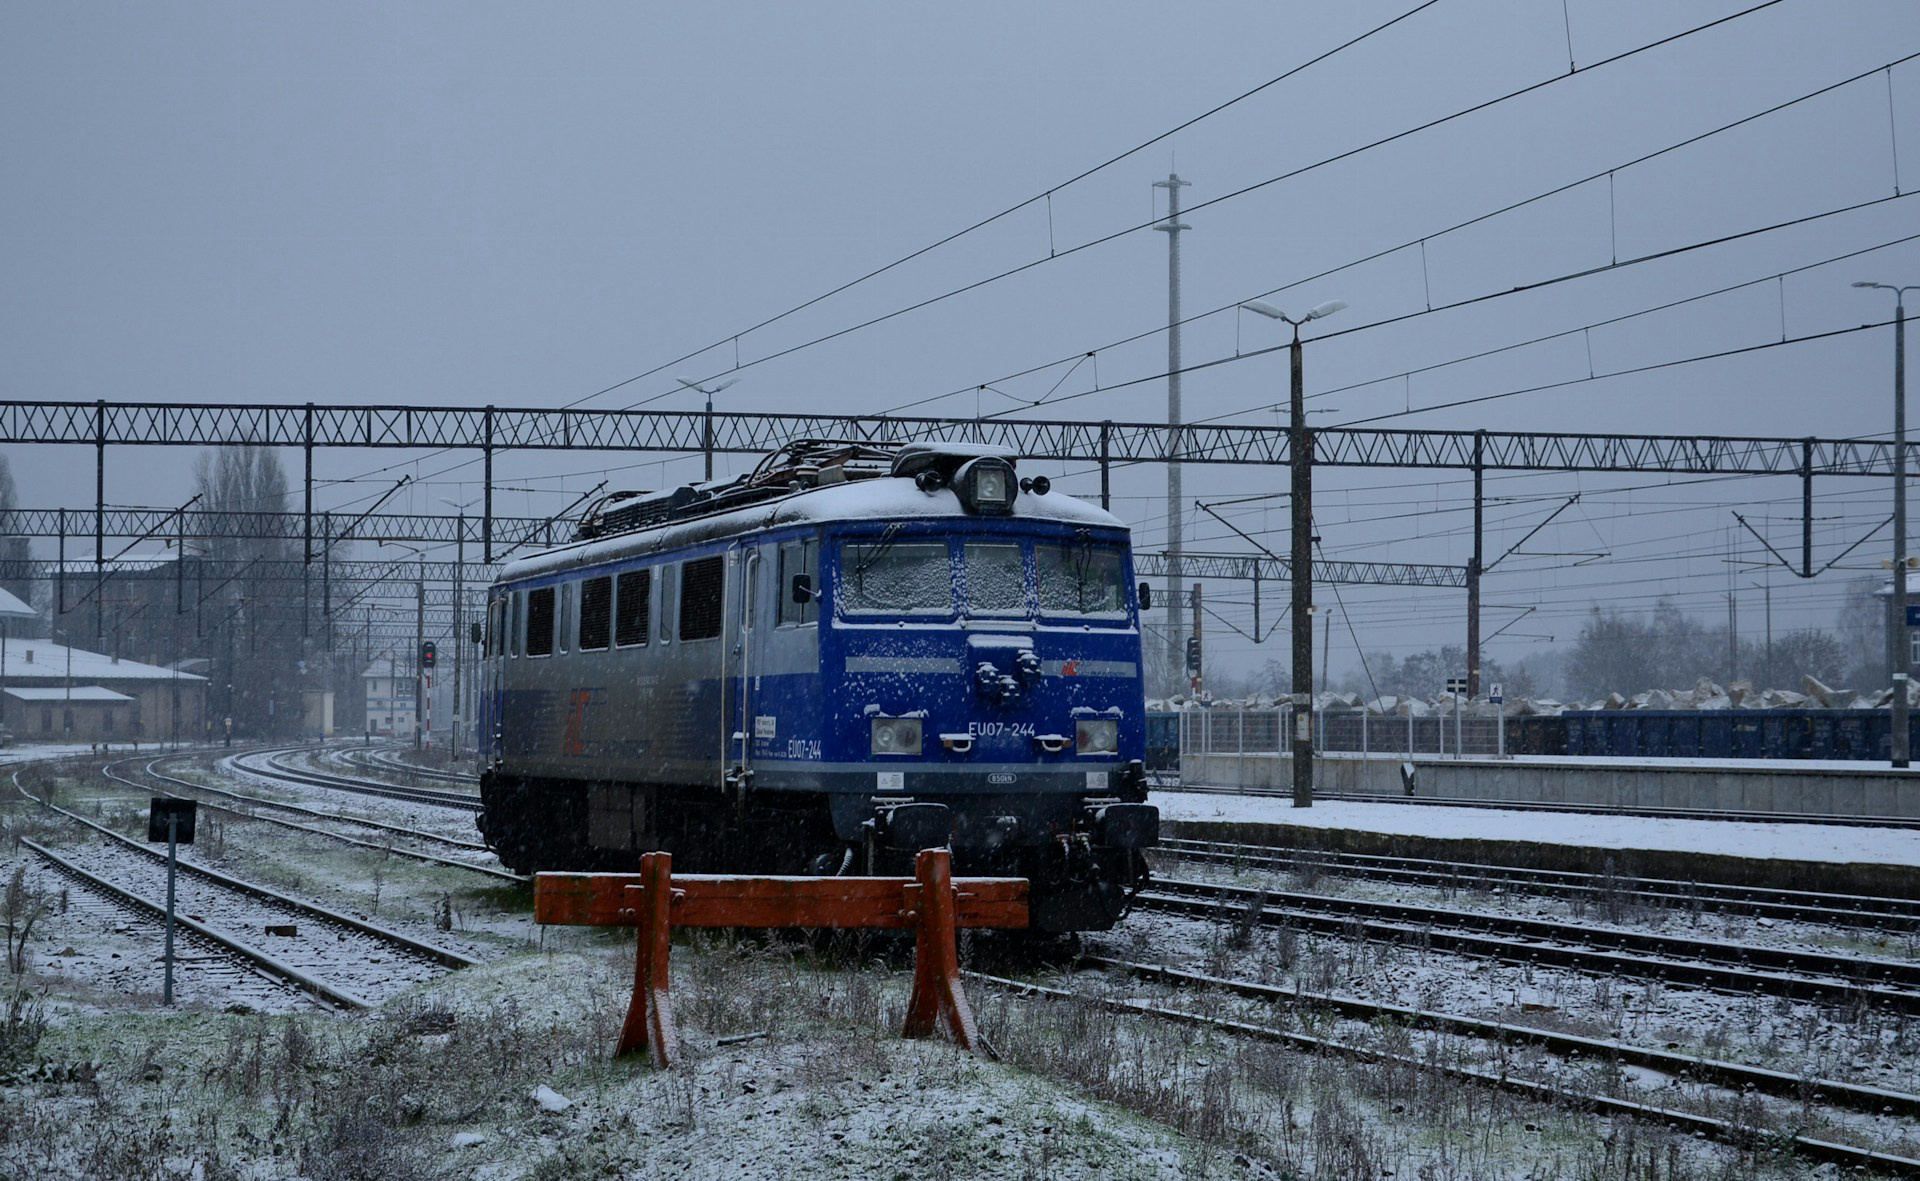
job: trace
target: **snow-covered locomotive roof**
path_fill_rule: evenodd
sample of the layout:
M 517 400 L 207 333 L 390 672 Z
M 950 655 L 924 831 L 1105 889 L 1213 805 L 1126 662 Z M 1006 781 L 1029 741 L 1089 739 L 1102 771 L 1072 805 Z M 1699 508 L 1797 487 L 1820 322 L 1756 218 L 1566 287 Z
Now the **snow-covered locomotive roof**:
M 636 553 L 653 553 L 780 526 L 844 521 L 952 518 L 959 522 L 983 519 L 966 512 L 952 487 L 923 490 L 911 478 L 883 477 L 824 486 L 728 511 L 619 534 L 573 542 L 508 563 L 499 580 L 510 581 Z M 1060 493 L 1037 494 L 1029 492 L 1015 497 L 1010 516 L 989 519 L 1057 522 L 1069 525 L 1124 530 L 1126 526 L 1118 517 L 1085 501 Z

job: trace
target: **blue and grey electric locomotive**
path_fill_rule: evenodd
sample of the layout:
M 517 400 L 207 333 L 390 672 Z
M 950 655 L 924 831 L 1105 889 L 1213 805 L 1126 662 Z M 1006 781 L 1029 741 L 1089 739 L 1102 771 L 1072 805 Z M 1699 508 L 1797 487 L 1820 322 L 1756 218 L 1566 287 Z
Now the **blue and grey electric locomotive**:
M 586 516 L 574 543 L 512 563 L 490 591 L 480 729 L 486 757 L 480 827 L 505 864 L 521 871 L 625 865 L 650 848 L 673 851 L 677 869 L 713 872 L 904 873 L 915 850 L 950 845 L 958 873 L 1029 877 L 1035 929 L 1062 931 L 1111 927 L 1148 874 L 1142 850 L 1158 841 L 1158 811 L 1146 801 L 1141 631 L 1126 527 L 1110 514 L 1017 476 L 1013 457 L 988 448 L 935 442 L 892 447 L 810 440 L 789 445 L 746 477 L 657 496 L 611 498 Z

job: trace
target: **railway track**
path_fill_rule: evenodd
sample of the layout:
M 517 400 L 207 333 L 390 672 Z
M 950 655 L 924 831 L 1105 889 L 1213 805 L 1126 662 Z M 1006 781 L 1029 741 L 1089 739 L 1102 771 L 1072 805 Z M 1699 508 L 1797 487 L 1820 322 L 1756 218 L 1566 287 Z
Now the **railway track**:
M 1339 898 L 1299 892 L 1262 890 L 1159 878 L 1135 900 L 1140 908 L 1210 920 L 1239 913 L 1264 925 L 1419 946 L 1437 951 L 1515 963 L 1553 966 L 1614 976 L 1839 1005 L 1864 1003 L 1903 1013 L 1920 1014 L 1920 963 L 1761 946 L 1418 905 Z
M 477 959 L 353 916 L 183 860 L 179 862 L 180 879 L 176 915 L 189 929 L 317 997 L 340 1007 L 362 1008 L 450 969 L 478 966 Z M 15 777 L 16 791 L 106 838 L 104 845 L 58 852 L 33 842 L 34 851 L 91 888 L 108 890 L 150 911 L 164 910 L 154 899 L 165 895 L 165 854 L 71 811 L 51 805 L 28 794 Z M 238 932 L 283 932 L 288 944 L 269 950 L 241 936 Z
M 209 1002 L 225 1007 L 238 1003 L 259 1011 L 280 1012 L 312 1009 L 330 1010 L 338 1007 L 231 949 L 225 937 L 216 932 L 202 933 L 198 923 L 190 919 L 176 924 L 176 963 L 192 966 L 177 982 L 177 997 L 186 1003 Z M 123 967 L 109 967 L 103 984 L 117 993 L 141 988 L 127 979 L 139 972 L 133 965 L 148 960 L 153 950 L 151 921 L 164 912 L 152 902 L 111 885 L 98 883 L 83 871 L 68 867 L 55 851 L 25 837 L 21 845 L 41 858 L 49 875 L 72 887 L 65 900 L 70 921 L 96 924 L 108 930 L 109 951 Z
M 335 748 L 329 753 L 350 766 L 360 766 L 380 773 L 461 785 L 471 790 L 477 788 L 478 778 L 471 774 L 424 767 L 407 762 L 380 748 Z
M 407 840 L 453 848 L 492 859 L 493 855 L 482 842 L 465 840 L 410 827 L 340 814 L 188 781 L 158 770 L 159 759 L 149 761 L 141 770 L 148 777 L 166 786 L 171 793 L 201 800 L 206 806 L 248 819 L 386 854 L 463 870 L 522 885 L 532 880 L 495 865 L 483 864 L 453 856 L 444 856 L 389 841 L 364 840 L 328 829 L 261 814 L 260 809 L 275 809 L 332 823 L 361 827 Z M 147 786 L 124 777 L 114 769 L 118 764 L 103 766 L 104 776 L 137 790 L 147 790 Z M 205 799 L 211 795 L 249 806 L 241 807 Z
M 1137 999 L 1091 995 L 1013 978 L 968 972 L 977 981 L 1020 994 L 1092 1005 L 1110 1011 L 1216 1030 L 1236 1036 L 1285 1045 L 1310 1053 L 1392 1065 L 1504 1091 L 1555 1106 L 1570 1106 L 1687 1129 L 1698 1135 L 1733 1144 L 1751 1144 L 1764 1137 L 1808 1160 L 1900 1176 L 1920 1175 L 1920 1160 L 1803 1134 L 1770 1132 L 1746 1122 L 1646 1102 L 1582 1085 L 1569 1068 L 1525 1078 L 1502 1056 L 1493 1069 L 1447 1063 L 1432 1056 L 1389 1051 L 1346 1040 L 1209 1014 L 1179 1010 Z M 1879 1114 L 1920 1112 L 1920 1096 L 1726 1063 L 1395 1006 L 1382 1006 L 1355 999 L 1313 994 L 1101 957 L 1082 957 L 1086 966 L 1115 970 L 1185 988 L 1209 988 L 1259 1000 L 1330 1009 L 1352 1019 L 1440 1029 L 1510 1046 L 1532 1046 L 1566 1058 L 1627 1064 L 1736 1091 L 1753 1090 L 1799 1101 Z
M 1920 819 L 1896 816 L 1865 816 L 1822 813 L 1793 813 L 1706 809 L 1667 808 L 1554 802 L 1489 800 L 1477 798 L 1427 795 L 1406 796 L 1385 793 L 1328 791 L 1315 788 L 1313 798 L 1318 801 L 1342 801 L 1410 806 L 1440 806 L 1511 811 L 1563 812 L 1655 818 L 1816 824 L 1833 826 L 1911 829 L 1920 828 Z M 1201 794 L 1271 798 L 1291 798 L 1291 789 L 1244 788 L 1224 788 L 1185 783 L 1159 786 L 1156 790 Z
M 1496 890 L 1601 902 L 1628 901 L 1642 905 L 1684 911 L 1702 911 L 1905 933 L 1920 930 L 1920 903 L 1906 899 L 1578 872 L 1298 848 L 1163 838 L 1155 853 L 1189 861 L 1279 872 L 1304 872 L 1449 890 Z
M 445 791 L 423 788 L 413 788 L 317 771 L 292 765 L 290 759 L 295 751 L 278 750 L 231 756 L 220 760 L 220 764 L 238 772 L 278 781 L 360 794 L 380 796 L 414 803 L 479 812 L 482 806 L 478 791 Z

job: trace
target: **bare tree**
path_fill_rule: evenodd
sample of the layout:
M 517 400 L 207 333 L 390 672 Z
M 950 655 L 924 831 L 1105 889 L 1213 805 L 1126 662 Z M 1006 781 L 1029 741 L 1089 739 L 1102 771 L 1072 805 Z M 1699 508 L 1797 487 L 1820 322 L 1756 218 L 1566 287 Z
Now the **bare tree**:
M 1880 577 L 1866 574 L 1847 583 L 1845 599 L 1839 613 L 1838 628 L 1841 643 L 1852 656 L 1852 661 L 1843 675 L 1852 688 L 1863 688 L 1887 684 L 1886 655 L 1887 596 L 1878 593 L 1885 585 Z
M 1770 647 L 1765 640 L 1750 640 L 1742 643 L 1742 668 L 1756 689 L 1783 689 L 1800 691 L 1809 675 L 1832 687 L 1841 687 L 1847 675 L 1850 654 L 1842 640 L 1830 632 L 1819 629 L 1798 629 L 1775 638 Z
M 1650 689 L 1691 687 L 1700 677 L 1723 679 L 1726 675 L 1726 630 L 1707 627 L 1664 598 L 1647 619 L 1594 606 L 1568 660 L 1567 679 L 1570 691 L 1583 696 L 1600 696 L 1613 692 L 1630 695 Z
M 213 515 L 213 526 L 201 541 L 200 568 L 196 573 L 196 633 L 213 672 L 209 704 L 216 738 L 230 717 L 237 735 L 268 736 L 289 733 L 300 712 L 298 669 L 301 661 L 302 599 L 300 588 L 280 581 L 293 551 L 280 523 L 288 505 L 288 480 L 274 449 L 246 444 L 201 453 L 193 468 L 200 507 Z

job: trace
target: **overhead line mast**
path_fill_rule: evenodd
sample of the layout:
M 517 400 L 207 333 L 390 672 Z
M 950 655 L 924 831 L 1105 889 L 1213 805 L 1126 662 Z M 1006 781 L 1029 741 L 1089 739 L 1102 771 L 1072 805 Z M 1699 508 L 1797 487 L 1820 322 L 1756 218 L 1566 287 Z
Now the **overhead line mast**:
M 1181 293 L 1180 234 L 1191 227 L 1180 221 L 1179 189 L 1191 185 L 1171 172 L 1166 180 L 1154 182 L 1154 186 L 1168 190 L 1167 218 L 1153 228 L 1168 235 L 1168 369 L 1167 518 L 1167 649 L 1170 669 L 1181 668 L 1182 644 L 1175 624 L 1182 580 L 1183 501 L 1181 456 L 1185 451 L 1182 424 L 1181 389 Z M 1197 689 L 1197 674 L 1192 683 Z

